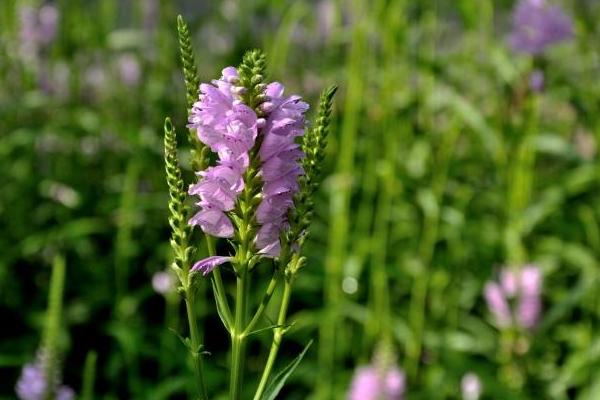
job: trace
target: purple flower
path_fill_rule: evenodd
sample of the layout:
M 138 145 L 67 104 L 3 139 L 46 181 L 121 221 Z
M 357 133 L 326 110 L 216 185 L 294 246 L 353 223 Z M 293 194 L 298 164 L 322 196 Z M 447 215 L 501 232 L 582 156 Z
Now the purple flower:
M 199 172 L 200 180 L 189 188 L 190 195 L 197 195 L 201 200 L 196 204 L 202 207 L 200 211 L 189 220 L 190 225 L 199 225 L 205 233 L 218 237 L 232 237 L 234 232 L 233 224 L 225 212 L 233 210 L 237 198 L 244 188 L 243 175 L 249 163 L 249 152 L 254 145 L 258 130 L 258 120 L 255 111 L 242 103 L 239 97 L 240 88 L 234 85 L 238 78 L 237 70 L 231 66 L 223 69 L 221 79 L 215 80 L 210 84 L 200 84 L 200 100 L 194 104 L 189 120 L 189 127 L 197 130 L 198 139 L 218 155 L 217 165 Z
M 42 359 L 44 359 L 43 355 L 38 355 L 35 362 L 27 364 L 24 366 L 20 377 L 15 388 L 17 396 L 21 400 L 45 400 L 45 395 L 48 388 L 48 380 L 45 375 Z M 54 379 L 53 386 L 54 400 L 73 400 L 75 397 L 74 391 L 69 387 L 60 384 L 58 379 Z
M 223 264 L 227 262 L 231 262 L 233 258 L 232 257 L 216 256 L 213 256 L 206 258 L 195 263 L 191 270 L 195 272 L 201 272 L 205 275 L 209 274 L 215 268 L 219 265 Z
M 287 212 L 293 205 L 293 196 L 299 189 L 297 181 L 303 171 L 299 164 L 299 160 L 304 156 L 299 145 L 295 141 L 296 137 L 304 135 L 305 121 L 304 115 L 309 106 L 298 96 L 284 96 L 284 86 L 277 82 L 267 85 L 266 92 L 269 100 L 261 105 L 262 109 L 267 115 L 262 143 L 259 153 L 262 163 L 261 175 L 263 180 L 262 201 L 257 210 L 257 220 L 261 227 L 257 233 L 256 246 L 263 255 L 276 258 L 280 252 L 280 235 L 282 230 L 287 228 Z
M 528 265 L 519 270 L 504 268 L 500 273 L 500 283 L 492 282 L 485 283 L 484 296 L 489 309 L 493 316 L 497 325 L 502 328 L 515 324 L 525 329 L 531 329 L 535 327 L 541 313 L 542 304 L 541 303 L 542 277 L 540 269 L 536 266 L 532 265 Z
M 565 14 L 560 7 L 548 5 L 545 0 L 520 0 L 513 13 L 512 22 L 512 32 L 509 38 L 510 45 L 515 51 L 535 55 L 543 53 L 548 47 L 557 43 L 571 39 L 573 35 L 573 29 L 572 22 L 569 16 Z
M 347 399 L 350 400 L 402 400 L 406 385 L 404 372 L 396 367 L 386 370 L 382 370 L 372 365 L 359 367 L 355 372 Z
M 477 400 L 480 398 L 482 391 L 482 384 L 479 378 L 475 373 L 469 372 L 462 377 L 461 384 L 461 391 L 463 400 Z

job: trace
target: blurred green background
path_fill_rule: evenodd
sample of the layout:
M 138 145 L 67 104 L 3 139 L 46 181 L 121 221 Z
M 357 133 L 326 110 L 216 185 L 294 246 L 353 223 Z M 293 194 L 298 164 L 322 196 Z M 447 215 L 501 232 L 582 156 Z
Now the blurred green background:
M 460 399 L 460 380 L 466 372 L 473 371 L 482 379 L 485 399 L 600 399 L 600 263 L 600 165 L 596 149 L 600 133 L 600 3 L 593 0 L 562 1 L 563 8 L 575 21 L 575 39 L 552 49 L 534 63 L 545 71 L 546 91 L 535 95 L 528 90 L 528 76 L 535 65 L 530 57 L 514 54 L 507 44 L 513 0 L 298 0 L 198 1 L 138 0 L 57 0 L 58 20 L 56 39 L 31 47 L 23 39 L 23 7 L 40 8 L 42 1 L 0 0 L 0 398 L 12 399 L 21 366 L 33 358 L 43 325 L 51 260 L 58 253 L 67 261 L 63 340 L 65 383 L 80 391 L 82 366 L 89 350 L 97 351 L 96 399 L 183 399 L 193 383 L 185 349 L 171 329 L 186 332 L 177 295 L 160 296 L 151 288 L 152 275 L 170 265 L 167 190 L 164 176 L 162 122 L 169 115 L 179 128 L 182 160 L 188 184 L 193 180 L 184 128 L 187 115 L 177 39 L 176 16 L 181 13 L 190 24 L 201 81 L 217 78 L 224 66 L 238 64 L 244 51 L 258 46 L 267 52 L 270 79 L 284 82 L 289 93 L 302 94 L 314 107 L 321 89 L 332 82 L 339 86 L 323 184 L 316 201 L 317 211 L 306 253 L 309 259 L 295 286 L 290 320 L 297 322 L 285 340 L 276 369 L 292 359 L 310 338 L 318 339 L 280 397 L 287 399 L 344 399 L 354 368 L 369 361 L 384 331 L 391 332 L 398 364 L 407 372 L 407 399 Z M 482 287 L 507 261 L 538 263 L 544 274 L 543 317 L 536 330 L 525 336 L 526 350 L 518 359 L 505 360 L 500 353 L 502 334 L 494 327 L 482 297 Z M 215 311 L 212 295 L 204 286 L 199 304 L 207 351 L 207 376 L 211 398 L 226 398 L 229 342 Z M 255 335 L 248 350 L 248 391 L 261 371 L 270 337 Z

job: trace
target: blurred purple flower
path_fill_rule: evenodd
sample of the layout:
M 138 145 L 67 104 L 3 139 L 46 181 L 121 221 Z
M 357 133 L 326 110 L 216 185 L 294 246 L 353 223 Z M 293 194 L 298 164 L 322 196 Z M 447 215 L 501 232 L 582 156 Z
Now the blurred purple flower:
M 469 372 L 462 377 L 461 384 L 461 391 L 463 400 L 477 400 L 480 398 L 482 391 L 482 384 L 479 378 L 475 373 Z
M 39 11 L 38 17 L 39 21 L 39 27 L 38 31 L 39 39 L 42 44 L 46 45 L 50 43 L 55 39 L 58 29 L 59 13 L 57 8 L 52 5 L 48 4 L 41 7 Z
M 52 5 L 43 5 L 40 9 L 36 9 L 30 6 L 24 6 L 19 9 L 20 29 L 20 51 L 22 57 L 27 60 L 31 60 L 37 58 L 41 49 L 54 41 L 58 27 L 59 13 L 56 7 Z
M 497 325 L 502 328 L 515 324 L 520 327 L 526 329 L 531 329 L 535 327 L 540 316 L 542 307 L 541 303 L 542 277 L 539 267 L 532 265 L 527 265 L 519 270 L 510 269 L 505 267 L 500 273 L 500 284 L 493 282 L 486 283 L 484 291 L 484 296 L 489 309 L 493 316 Z M 516 309 L 512 309 L 511 304 L 516 304 Z M 516 300 L 509 302 L 509 300 Z
M 44 371 L 44 358 L 41 351 L 36 358 L 36 362 L 27 364 L 23 367 L 21 375 L 16 385 L 15 390 L 17 395 L 20 400 L 46 400 L 45 395 L 48 389 L 48 381 Z M 74 392 L 70 387 L 60 384 L 60 379 L 53 379 L 52 388 L 55 400 L 73 400 L 75 396 Z
M 71 71 L 69 65 L 64 62 L 55 62 L 50 65 L 43 61 L 40 65 L 38 80 L 40 88 L 45 94 L 55 96 L 55 98 L 63 100 L 68 97 L 70 88 L 69 85 L 69 80 Z
M 545 77 L 543 71 L 539 70 L 535 70 L 531 72 L 529 80 L 530 89 L 535 93 L 539 93 L 543 92 L 545 85 Z
M 47 384 L 42 368 L 38 365 L 34 364 L 26 364 L 23 368 L 21 375 L 16 386 L 16 392 L 18 397 L 23 400 L 28 400 L 43 399 Z
M 521 272 L 520 281 L 520 300 L 517 307 L 517 320 L 520 325 L 529 329 L 534 328 L 538 321 L 541 311 L 541 301 L 542 279 L 541 272 L 538 267 L 530 265 L 524 268 Z
M 497 325 L 500 327 L 508 327 L 511 323 L 511 314 L 507 299 L 500 286 L 494 282 L 489 282 L 485 285 L 484 296 L 490 311 L 494 317 Z
M 215 80 L 211 84 L 200 84 L 200 100 L 195 103 L 189 118 L 189 127 L 197 130 L 198 139 L 219 156 L 217 165 L 196 173 L 201 177 L 199 182 L 190 187 L 189 194 L 199 196 L 200 200 L 197 204 L 201 207 L 200 211 L 189 220 L 190 225 L 199 225 L 205 233 L 218 237 L 232 237 L 234 232 L 232 222 L 225 213 L 233 209 L 237 198 L 244 188 L 243 175 L 249 163 L 249 150 L 253 147 L 257 134 L 257 117 L 255 111 L 243 104 L 238 96 L 239 88 L 234 85 L 238 78 L 237 70 L 231 66 L 223 69 L 221 79 Z
M 175 287 L 175 280 L 173 274 L 167 271 L 161 271 L 155 273 L 152 278 L 152 286 L 155 292 L 162 295 L 166 295 L 174 291 Z
M 300 96 L 283 96 L 284 88 L 279 82 L 273 82 L 267 86 L 266 91 L 269 100 L 262 104 L 262 109 L 267 115 L 263 140 L 259 153 L 262 163 L 263 199 L 257 210 L 257 222 L 262 225 L 257 234 L 256 244 L 260 252 L 266 256 L 277 257 L 280 252 L 280 232 L 287 227 L 287 212 L 293 205 L 293 196 L 299 189 L 297 181 L 303 171 L 299 164 L 299 159 L 304 156 L 299 146 L 295 141 L 296 137 L 304 135 L 305 123 L 304 114 L 308 109 L 308 104 L 302 101 Z
M 560 7 L 548 5 L 545 0 L 521 0 L 517 4 L 512 16 L 512 32 L 509 38 L 510 44 L 514 51 L 535 55 L 540 54 L 546 50 L 546 48 L 560 42 L 570 40 L 573 35 L 573 28 L 571 19 Z
M 355 372 L 347 399 L 350 400 L 401 400 L 404 394 L 406 385 L 404 372 L 396 367 L 386 370 L 382 370 L 372 364 L 367 366 L 359 367 Z
M 131 87 L 139 85 L 141 74 L 141 70 L 139 62 L 135 55 L 131 54 L 123 54 L 118 58 L 117 63 L 118 70 L 120 79 L 125 85 Z

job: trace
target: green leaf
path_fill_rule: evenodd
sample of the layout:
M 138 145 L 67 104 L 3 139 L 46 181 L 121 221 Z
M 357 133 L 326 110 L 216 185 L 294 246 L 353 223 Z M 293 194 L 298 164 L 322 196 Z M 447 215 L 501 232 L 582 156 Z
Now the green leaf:
M 220 298 L 217 294 L 218 289 L 217 288 L 213 279 L 211 279 L 211 281 L 213 288 L 213 292 L 215 299 L 218 314 L 224 326 L 229 333 L 231 333 L 231 324 L 224 311 L 225 307 L 226 307 L 225 304 L 222 304 Z
M 261 328 L 256 330 L 254 330 L 248 333 L 247 336 L 251 336 L 259 333 L 277 328 L 284 327 L 284 325 L 278 325 L 274 324 L 276 325 L 270 325 L 266 327 Z
M 300 363 L 313 342 L 312 339 L 306 346 L 300 354 L 289 364 L 276 375 L 268 386 L 261 400 L 274 400 L 277 396 L 283 387 L 285 383 L 290 376 Z
M 192 350 L 190 345 L 190 341 L 189 338 L 184 337 L 178 333 L 175 329 L 172 328 L 168 328 L 172 333 L 178 337 L 181 342 L 188 350 Z

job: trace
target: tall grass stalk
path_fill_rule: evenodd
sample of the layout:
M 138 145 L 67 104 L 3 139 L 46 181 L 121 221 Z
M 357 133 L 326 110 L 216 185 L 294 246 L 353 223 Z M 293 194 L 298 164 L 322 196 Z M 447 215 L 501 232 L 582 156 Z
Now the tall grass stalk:
M 379 100 L 382 105 L 380 120 L 375 129 L 381 132 L 381 139 L 378 134 L 371 137 L 373 152 L 382 151 L 382 157 L 378 159 L 367 174 L 371 179 L 376 176 L 378 199 L 375 207 L 377 211 L 374 216 L 374 229 L 371 242 L 370 295 L 372 303 L 372 309 L 370 321 L 367 327 L 370 346 L 374 345 L 381 340 L 389 341 L 392 335 L 388 268 L 389 254 L 388 256 L 389 240 L 390 216 L 399 191 L 396 166 L 398 162 L 398 155 L 403 134 L 404 124 L 394 116 L 394 98 L 397 83 L 402 79 L 397 63 L 398 43 L 396 35 L 403 30 L 398 25 L 402 24 L 403 18 L 398 16 L 402 11 L 404 5 L 402 1 L 396 1 L 390 6 L 381 1 L 377 3 L 376 14 L 383 26 L 380 89 Z M 385 143 L 383 147 L 377 143 Z
M 117 229 L 115 247 L 115 286 L 116 304 L 119 305 L 127 291 L 129 275 L 129 263 L 132 255 L 132 251 L 135 245 L 132 236 L 132 232 L 136 209 L 137 190 L 140 173 L 140 160 L 132 159 L 128 164 L 124 178 L 121 201 L 117 216 Z
M 343 264 L 346 257 L 350 224 L 349 208 L 354 168 L 355 145 L 361 111 L 364 86 L 364 63 L 367 56 L 366 35 L 366 26 L 362 19 L 355 22 L 352 36 L 351 47 L 347 61 L 348 85 L 344 107 L 348 115 L 341 128 L 341 136 L 338 144 L 339 156 L 336 169 L 334 186 L 331 190 L 330 207 L 330 219 L 328 245 L 329 250 L 325 262 L 325 312 L 326 316 L 320 328 L 320 382 L 318 388 L 319 398 L 331 398 L 333 387 L 335 381 L 336 345 L 337 330 L 339 322 L 340 307 L 343 294 L 341 288 Z M 360 17 L 365 10 L 362 1 L 354 1 L 353 6 L 353 12 L 356 18 Z
M 94 400 L 94 389 L 96 374 L 97 353 L 94 351 L 90 351 L 87 355 L 85 361 L 83 372 L 83 381 L 81 393 L 81 400 Z

